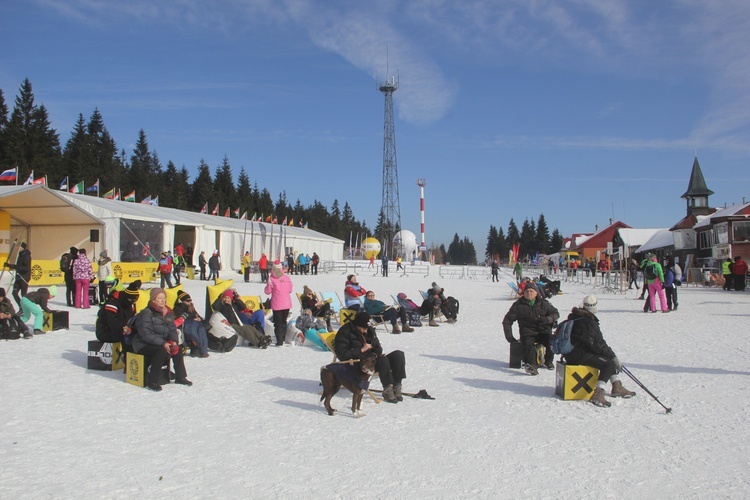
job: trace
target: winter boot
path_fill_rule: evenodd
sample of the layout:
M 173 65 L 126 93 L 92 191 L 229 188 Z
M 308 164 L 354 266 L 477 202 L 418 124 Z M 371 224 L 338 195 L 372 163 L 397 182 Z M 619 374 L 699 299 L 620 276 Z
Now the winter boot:
M 403 401 L 402 388 L 401 384 L 394 384 L 393 389 L 394 395 L 399 402 Z
M 384 402 L 385 401 L 389 403 L 398 403 L 398 400 L 395 395 L 393 385 L 388 385 L 383 391 L 382 395 L 383 395 Z
M 36 329 L 34 329 L 33 334 L 36 335 L 41 335 L 46 334 L 46 332 L 42 330 Z
M 593 404 L 600 407 L 610 407 L 611 403 L 605 399 L 605 392 L 603 388 L 597 387 L 591 397 L 589 401 Z
M 23 338 L 25 339 L 29 339 L 33 338 L 33 337 L 32 333 L 27 330 L 23 332 Z
M 399 328 L 398 324 L 394 324 L 393 326 L 392 324 L 392 334 L 399 334 L 401 333 L 401 329 Z
M 402 331 L 408 333 L 414 332 L 414 328 L 413 328 L 407 323 L 402 326 Z
M 325 319 L 327 330 L 329 333 L 334 331 L 332 327 L 331 322 L 330 315 L 326 315 Z
M 617 381 L 612 382 L 611 397 L 616 397 L 629 398 L 633 397 L 636 393 L 628 390 L 624 388 L 621 381 L 617 380 Z
M 523 363 L 523 367 L 526 373 L 533 376 L 538 375 L 538 371 L 537 369 L 534 365 Z
M 440 326 L 434 319 L 430 319 L 428 324 L 432 327 L 438 327 Z

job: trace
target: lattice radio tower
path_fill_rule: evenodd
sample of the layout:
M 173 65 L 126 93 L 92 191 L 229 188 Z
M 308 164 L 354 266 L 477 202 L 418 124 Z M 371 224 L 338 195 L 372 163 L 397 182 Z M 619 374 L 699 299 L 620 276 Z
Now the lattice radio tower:
M 398 82 L 394 76 L 389 77 L 386 71 L 386 81 L 379 84 L 378 89 L 385 97 L 384 139 L 383 154 L 383 166 L 382 199 L 381 210 L 383 214 L 382 234 L 385 241 L 383 246 L 390 259 L 394 254 L 393 242 L 395 234 L 401 229 L 399 190 L 393 108 L 393 94 L 398 88 Z M 399 248 L 398 254 L 402 254 Z

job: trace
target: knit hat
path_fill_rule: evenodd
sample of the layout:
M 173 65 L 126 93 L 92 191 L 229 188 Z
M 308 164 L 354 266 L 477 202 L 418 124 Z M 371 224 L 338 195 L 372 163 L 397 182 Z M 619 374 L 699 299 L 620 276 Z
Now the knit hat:
M 593 314 L 596 314 L 598 310 L 598 301 L 595 295 L 587 295 L 583 300 L 579 308 L 583 309 Z
M 162 288 L 152 288 L 150 291 L 150 301 L 154 301 L 156 297 L 160 294 L 166 294 L 165 290 Z
M 126 288 L 121 291 L 121 295 L 131 301 L 136 301 L 139 296 L 139 291 L 141 284 L 141 280 L 137 280 L 132 283 Z
M 226 289 L 222 294 L 222 296 L 226 296 L 232 298 L 234 298 L 234 291 L 231 289 Z
M 98 255 L 103 258 L 107 258 L 108 256 L 107 252 L 108 251 L 104 250 Z
M 303 288 L 303 295 L 307 295 L 309 293 L 313 293 L 311 289 L 306 285 L 304 285 Z
M 283 268 L 279 261 L 280 260 L 276 260 L 273 265 L 272 268 L 272 273 L 274 277 L 278 279 L 279 277 L 280 279 L 283 274 Z
M 47 288 L 50 294 L 50 297 L 55 297 L 57 294 L 57 289 L 56 285 L 53 285 Z
M 371 317 L 366 311 L 361 311 L 354 317 L 353 324 L 358 327 L 367 328 L 369 324 Z
M 177 299 L 182 302 L 188 301 L 192 300 L 191 296 L 187 293 L 181 290 L 177 292 Z

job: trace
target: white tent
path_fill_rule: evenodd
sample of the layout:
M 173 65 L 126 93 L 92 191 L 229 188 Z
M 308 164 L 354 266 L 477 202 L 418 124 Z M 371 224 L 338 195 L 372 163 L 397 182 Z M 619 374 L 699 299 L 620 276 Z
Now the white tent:
M 337 260 L 343 257 L 343 241 L 309 229 L 241 220 L 137 203 L 119 201 L 49 189 L 44 186 L 0 186 L 0 208 L 11 215 L 11 238 L 30 242 L 35 259 L 56 259 L 71 246 L 84 247 L 88 250 L 106 249 L 113 260 L 145 260 L 149 253 L 157 259 L 161 251 L 171 249 L 178 243 L 193 247 L 195 257 L 203 250 L 208 256 L 217 248 L 220 252 L 224 269 L 239 267 L 242 251 L 250 251 L 256 261 L 264 251 L 272 261 L 289 250 L 309 254 L 317 252 L 322 260 Z M 96 246 L 90 242 L 91 229 L 101 232 L 100 243 Z

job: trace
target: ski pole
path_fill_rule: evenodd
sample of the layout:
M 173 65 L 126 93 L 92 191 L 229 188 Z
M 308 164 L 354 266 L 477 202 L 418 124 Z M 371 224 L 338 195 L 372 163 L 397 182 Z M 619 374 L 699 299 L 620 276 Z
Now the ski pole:
M 623 365 L 621 368 L 623 373 L 624 373 L 629 377 L 641 388 L 666 410 L 666 413 L 671 413 L 672 409 L 667 407 L 647 388 Z

